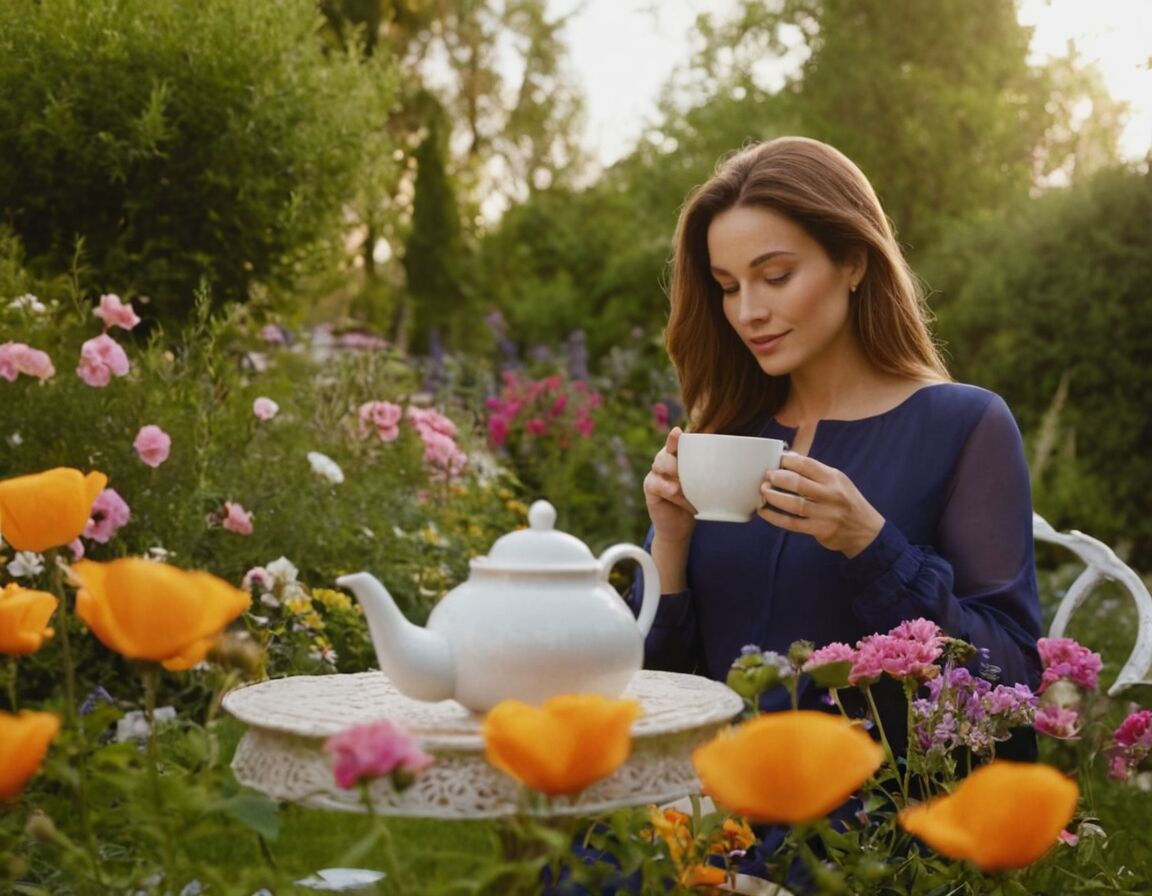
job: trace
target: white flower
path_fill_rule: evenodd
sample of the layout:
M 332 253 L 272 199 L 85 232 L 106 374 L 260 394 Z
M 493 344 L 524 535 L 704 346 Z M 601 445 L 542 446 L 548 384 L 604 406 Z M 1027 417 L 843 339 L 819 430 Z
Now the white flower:
M 28 551 L 21 551 L 16 553 L 14 559 L 7 564 L 8 573 L 16 578 L 20 578 L 38 575 L 45 570 L 42 554 Z
M 23 309 L 38 314 L 44 314 L 47 310 L 46 306 L 34 295 L 30 294 L 24 294 L 10 301 L 7 307 L 11 309 L 19 310 Z
M 163 562 L 174 556 L 174 552 L 170 551 L 159 545 L 155 545 L 147 549 L 146 554 L 147 558 L 150 559 Z
M 23 444 L 23 436 L 18 432 L 13 432 L 8 437 L 7 442 L 13 447 L 18 447 Z
M 135 710 L 128 712 L 118 721 L 115 738 L 116 742 L 124 742 L 130 740 L 143 741 L 147 740 L 149 733 L 149 725 L 144 711 Z M 153 715 L 154 721 L 158 723 L 173 720 L 176 716 L 176 709 L 171 706 L 156 708 Z
M 297 582 L 298 577 L 298 569 L 286 557 L 282 556 L 267 565 L 263 570 L 272 578 L 272 588 L 281 587 Z
M 319 452 L 312 451 L 307 454 L 313 472 L 326 479 L 333 484 L 341 484 L 344 480 L 344 474 L 340 467 L 330 458 Z

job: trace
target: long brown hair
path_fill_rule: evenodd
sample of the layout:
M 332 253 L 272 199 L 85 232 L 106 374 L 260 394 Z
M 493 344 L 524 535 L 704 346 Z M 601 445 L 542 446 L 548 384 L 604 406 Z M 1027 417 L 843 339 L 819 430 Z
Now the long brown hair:
M 841 265 L 865 256 L 867 269 L 851 301 L 850 318 L 869 361 L 882 371 L 905 376 L 950 378 L 928 328 L 928 310 L 921 291 L 900 250 L 890 224 L 869 181 L 852 161 L 829 145 L 804 137 L 783 137 L 746 148 L 720 163 L 714 176 L 690 195 L 678 218 L 670 286 L 671 311 L 665 335 L 666 346 L 679 378 L 681 392 L 692 429 L 719 432 L 749 432 L 780 408 L 787 394 L 789 379 L 765 374 L 724 317 L 720 287 L 711 275 L 707 239 L 709 226 L 716 215 L 738 206 L 766 208 L 789 218 L 817 241 L 835 264 Z

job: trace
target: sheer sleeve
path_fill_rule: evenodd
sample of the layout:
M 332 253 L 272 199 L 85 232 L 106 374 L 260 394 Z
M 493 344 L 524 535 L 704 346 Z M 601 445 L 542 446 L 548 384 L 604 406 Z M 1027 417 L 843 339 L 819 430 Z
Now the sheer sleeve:
M 1005 402 L 994 396 L 963 447 L 936 534 L 935 548 L 910 544 L 898 528 L 888 521 L 868 549 L 845 563 L 843 572 L 859 589 L 852 605 L 865 631 L 885 631 L 910 618 L 925 617 L 936 621 L 947 633 L 987 651 L 987 662 L 1001 669 L 1001 682 L 1039 684 L 1039 663 L 1035 646 L 1040 633 L 1040 611 L 1034 564 L 1030 481 L 1019 430 Z
M 646 638 L 644 652 L 644 668 L 657 670 L 692 673 L 700 671 L 702 656 L 691 590 L 661 594 L 652 628 Z M 644 583 L 642 570 L 637 568 L 632 586 L 627 596 L 627 600 L 634 613 L 638 615 L 642 599 Z M 644 544 L 645 550 L 650 551 L 654 531 L 650 528 Z

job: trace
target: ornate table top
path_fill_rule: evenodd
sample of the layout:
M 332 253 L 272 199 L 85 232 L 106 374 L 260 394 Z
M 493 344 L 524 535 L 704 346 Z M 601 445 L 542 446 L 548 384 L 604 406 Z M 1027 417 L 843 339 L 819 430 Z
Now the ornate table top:
M 484 818 L 513 814 L 522 808 L 518 783 L 486 762 L 479 716 L 452 700 L 429 703 L 406 698 L 379 671 L 344 675 L 298 676 L 261 682 L 232 691 L 224 697 L 224 709 L 249 726 L 231 763 L 238 781 L 274 797 L 318 808 L 365 811 L 358 789 L 344 790 L 334 784 L 329 757 L 321 750 L 325 738 L 351 726 L 385 718 L 405 727 L 437 761 L 404 792 L 396 793 L 386 779 L 375 782 L 371 789 L 373 809 L 382 814 L 450 818 Z M 645 713 L 633 724 L 633 752 L 624 767 L 586 790 L 575 805 L 557 800 L 551 811 L 561 814 L 589 814 L 623 806 L 666 802 L 698 791 L 699 785 L 690 762 L 691 751 L 740 713 L 744 701 L 725 685 L 697 676 L 644 670 L 637 673 L 622 696 L 639 700 Z

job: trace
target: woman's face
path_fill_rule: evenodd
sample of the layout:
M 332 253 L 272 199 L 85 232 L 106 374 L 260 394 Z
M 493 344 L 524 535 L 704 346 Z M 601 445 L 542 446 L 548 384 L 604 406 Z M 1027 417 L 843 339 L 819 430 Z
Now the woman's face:
M 711 273 L 723 291 L 723 308 L 726 319 L 768 375 L 788 375 L 810 364 L 832 358 L 855 339 L 849 320 L 850 291 L 863 272 L 855 266 L 836 266 L 819 243 L 787 217 L 760 207 L 734 207 L 717 215 L 710 224 L 707 237 Z

